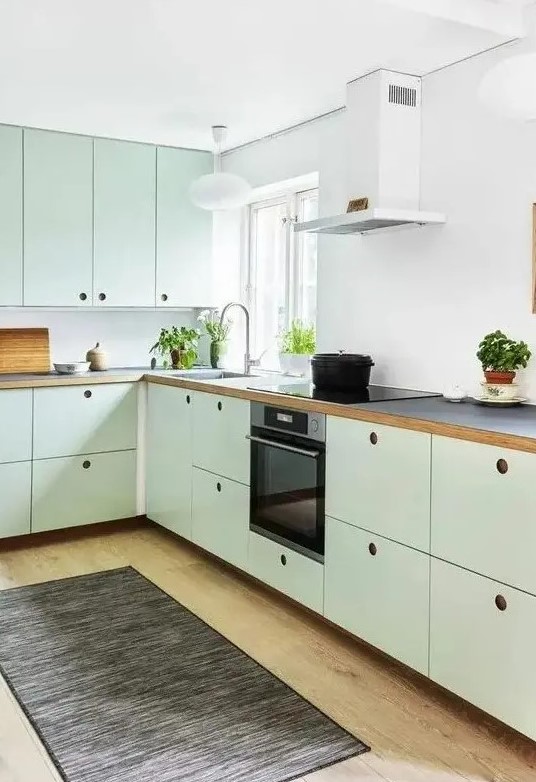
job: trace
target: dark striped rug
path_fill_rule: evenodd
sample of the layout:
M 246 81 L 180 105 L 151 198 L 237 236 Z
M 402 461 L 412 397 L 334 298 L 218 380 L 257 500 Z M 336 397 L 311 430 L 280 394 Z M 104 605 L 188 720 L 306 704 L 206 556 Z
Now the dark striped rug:
M 0 592 L 0 665 L 3 675 L 43 742 L 63 778 L 69 782 L 281 782 L 293 779 L 366 751 L 368 747 L 341 728 L 277 678 L 132 568 L 125 568 Z

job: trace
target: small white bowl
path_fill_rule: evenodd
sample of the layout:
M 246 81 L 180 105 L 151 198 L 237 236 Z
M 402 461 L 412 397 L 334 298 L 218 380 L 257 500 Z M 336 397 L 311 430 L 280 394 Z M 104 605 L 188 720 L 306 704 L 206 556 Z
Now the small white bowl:
M 77 374 L 84 373 L 89 371 L 90 362 L 73 362 L 71 363 L 54 363 L 54 368 L 57 373 L 62 374 Z
M 487 383 L 484 381 L 481 383 L 483 396 L 492 400 L 506 401 L 518 398 L 519 394 L 518 392 L 519 388 L 517 383 L 505 384 L 499 384 Z

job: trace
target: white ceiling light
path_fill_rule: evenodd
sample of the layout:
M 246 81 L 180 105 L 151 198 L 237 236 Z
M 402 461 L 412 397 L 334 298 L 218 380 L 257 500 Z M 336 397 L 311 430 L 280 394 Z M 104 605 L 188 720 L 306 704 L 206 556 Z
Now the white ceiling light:
M 483 78 L 479 90 L 479 98 L 489 108 L 495 112 L 507 117 L 523 121 L 536 120 L 536 52 L 512 57 L 501 62 L 492 68 Z
M 201 176 L 190 185 L 190 197 L 193 203 L 201 208 L 212 211 L 233 209 L 241 207 L 247 202 L 251 188 L 247 181 L 237 175 L 221 171 L 221 147 L 226 135 L 227 126 L 213 126 L 212 131 L 215 144 L 214 161 L 214 173 Z

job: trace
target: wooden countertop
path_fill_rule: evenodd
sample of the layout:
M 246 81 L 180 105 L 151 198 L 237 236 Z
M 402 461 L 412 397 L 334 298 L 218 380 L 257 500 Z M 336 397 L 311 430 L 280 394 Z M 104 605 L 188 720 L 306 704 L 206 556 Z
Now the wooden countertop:
M 290 409 L 303 410 L 417 431 L 506 448 L 536 453 L 536 406 L 527 405 L 506 409 L 492 409 L 467 402 L 452 405 L 441 397 L 350 405 L 337 404 L 298 397 L 283 396 L 258 390 L 254 386 L 271 385 L 274 381 L 273 376 L 207 380 L 173 377 L 161 370 L 150 371 L 145 368 L 117 368 L 102 372 L 91 372 L 73 376 L 52 373 L 45 375 L 0 375 L 0 390 L 9 389 L 147 381 L 153 383 L 278 405 Z

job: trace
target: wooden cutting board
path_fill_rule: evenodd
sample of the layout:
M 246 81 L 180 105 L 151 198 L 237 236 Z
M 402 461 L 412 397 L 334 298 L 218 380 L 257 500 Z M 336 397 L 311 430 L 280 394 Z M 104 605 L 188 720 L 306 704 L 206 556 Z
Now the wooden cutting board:
M 49 340 L 49 330 L 45 328 L 5 328 L 0 330 L 0 374 L 13 373 L 47 373 L 51 371 Z

